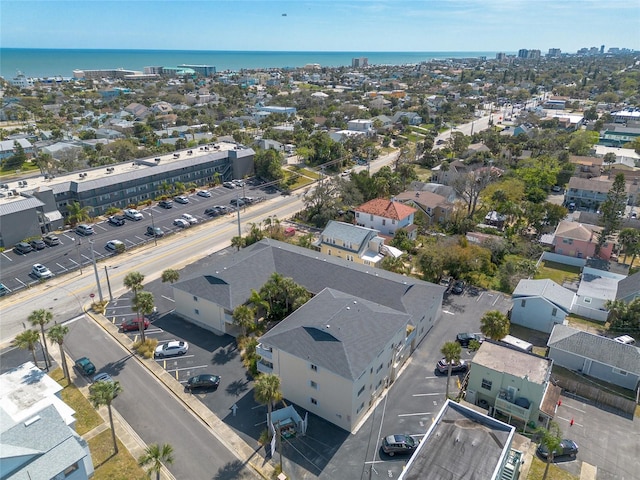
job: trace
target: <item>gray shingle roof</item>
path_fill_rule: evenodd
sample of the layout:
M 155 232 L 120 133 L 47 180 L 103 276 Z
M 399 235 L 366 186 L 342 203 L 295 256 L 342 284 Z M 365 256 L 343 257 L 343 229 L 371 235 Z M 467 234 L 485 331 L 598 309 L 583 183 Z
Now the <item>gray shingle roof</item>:
M 24 211 L 28 211 L 46 205 L 41 201 L 34 197 L 24 197 L 12 201 L 0 202 L 0 217 L 10 214 Z
M 350 250 L 358 251 L 362 244 L 366 242 L 369 238 L 377 235 L 378 231 L 368 228 L 331 220 L 324 229 L 321 235 L 324 242 L 327 239 L 338 239 L 346 244 L 352 243 L 354 247 Z
M 532 280 L 525 279 L 520 281 L 512 294 L 512 298 L 518 298 L 538 296 L 542 297 L 564 310 L 568 313 L 572 306 L 575 297 L 575 293 L 563 287 L 548 279 Z
M 405 330 L 411 316 L 378 304 L 327 288 L 320 293 L 267 333 L 261 337 L 260 341 L 299 358 L 306 359 L 311 363 L 350 380 L 356 380 L 378 355 L 393 336 L 399 332 Z
M 546 345 L 550 347 L 567 352 L 613 367 L 629 372 L 640 375 L 640 349 L 634 346 L 623 344 L 611 339 L 567 326 L 556 324 Z
M 640 296 L 640 272 L 636 272 L 635 274 L 631 275 L 624 279 L 619 281 L 617 288 L 616 299 L 625 299 L 629 298 L 635 294 L 636 296 Z

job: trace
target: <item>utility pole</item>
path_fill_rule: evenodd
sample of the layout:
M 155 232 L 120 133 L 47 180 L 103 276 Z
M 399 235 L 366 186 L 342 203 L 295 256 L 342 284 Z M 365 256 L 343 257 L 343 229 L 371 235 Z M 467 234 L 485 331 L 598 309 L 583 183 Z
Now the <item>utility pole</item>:
M 110 301 L 113 301 L 112 291 L 108 274 L 108 269 L 106 265 L 104 266 L 107 283 L 109 294 Z
M 238 230 L 238 237 L 242 237 L 241 230 L 241 221 L 240 214 L 239 195 L 239 191 L 237 191 L 236 196 L 236 203 Z
M 94 269 L 94 270 L 99 297 L 100 302 L 103 302 L 103 296 L 100 283 L 99 275 L 95 258 L 95 255 L 93 247 L 94 242 L 91 240 L 89 240 L 91 252 L 91 257 Z

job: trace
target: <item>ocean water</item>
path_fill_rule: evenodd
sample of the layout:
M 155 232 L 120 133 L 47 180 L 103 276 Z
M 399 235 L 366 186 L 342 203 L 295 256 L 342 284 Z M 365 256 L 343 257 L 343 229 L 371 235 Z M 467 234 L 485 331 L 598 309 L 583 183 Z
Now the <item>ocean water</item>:
M 72 77 L 73 69 L 101 69 L 120 68 L 141 71 L 147 66 L 175 67 L 182 64 L 203 64 L 215 66 L 218 72 L 227 70 L 238 71 L 242 69 L 301 67 L 307 64 L 317 63 L 324 67 L 350 66 L 352 58 L 367 57 L 370 65 L 392 65 L 413 64 L 437 58 L 475 58 L 483 56 L 495 58 L 495 52 L 330 52 L 202 51 L 156 50 L 96 50 L 74 49 L 26 49 L 4 48 L 0 50 L 0 77 L 13 78 L 19 70 L 28 77 Z

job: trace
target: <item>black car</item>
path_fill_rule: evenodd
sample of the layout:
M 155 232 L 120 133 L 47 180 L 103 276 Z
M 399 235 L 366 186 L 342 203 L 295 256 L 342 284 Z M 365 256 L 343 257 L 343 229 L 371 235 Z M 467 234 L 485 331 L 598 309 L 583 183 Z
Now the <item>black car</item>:
M 158 237 L 160 237 L 164 236 L 164 231 L 159 227 L 148 226 L 146 230 L 147 235 Z
M 455 282 L 451 290 L 453 294 L 459 295 L 463 293 L 465 285 L 464 282 L 459 280 Z
M 121 226 L 125 224 L 125 217 L 122 215 L 113 215 L 108 218 L 108 223 L 109 223 L 116 226 Z
M 228 202 L 232 205 L 239 207 L 245 205 L 245 201 L 241 199 L 233 199 Z
M 556 458 L 566 456 L 573 458 L 575 458 L 578 452 L 578 445 L 572 440 L 568 439 L 564 439 L 560 441 L 560 446 L 559 450 L 554 450 L 553 454 L 553 458 Z M 547 447 L 541 444 L 536 450 L 539 456 L 545 459 L 547 459 L 549 452 Z
M 171 209 L 173 206 L 173 202 L 170 200 L 162 200 L 157 204 L 161 207 L 167 209 Z
M 41 250 L 47 247 L 44 241 L 40 239 L 35 239 L 29 242 L 32 248 L 36 250 Z
M 410 454 L 414 452 L 420 443 L 409 435 L 399 434 L 386 436 L 383 440 L 382 445 L 383 452 L 390 456 L 394 456 L 396 454 Z
M 217 208 L 207 208 L 204 212 L 205 215 L 214 216 L 214 217 L 220 215 L 221 213 L 221 211 Z
M 481 343 L 484 341 L 484 336 L 479 333 L 459 333 L 456 337 L 456 341 L 463 347 L 468 347 L 470 342 L 473 340 L 475 340 Z
M 185 386 L 186 389 L 192 391 L 198 389 L 217 389 L 220 383 L 221 378 L 219 375 L 207 374 L 201 374 L 189 378 Z

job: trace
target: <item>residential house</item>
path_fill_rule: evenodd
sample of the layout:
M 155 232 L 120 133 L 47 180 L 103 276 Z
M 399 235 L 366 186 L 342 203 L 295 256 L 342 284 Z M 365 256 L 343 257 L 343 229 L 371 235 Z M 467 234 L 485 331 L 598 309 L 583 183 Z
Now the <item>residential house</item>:
M 413 206 L 419 211 L 423 213 L 429 225 L 440 224 L 447 222 L 453 212 L 454 204 L 448 201 L 445 197 L 429 191 L 409 191 L 401 192 L 395 199 L 406 204 Z
M 417 230 L 414 224 L 414 216 L 417 210 L 414 208 L 394 200 L 388 200 L 381 198 L 376 198 L 354 209 L 355 213 L 355 220 L 357 225 L 377 230 L 382 234 L 393 237 L 398 229 L 402 228 L 406 230 L 410 238 L 415 239 L 417 234 Z
M 551 382 L 553 360 L 526 352 L 520 349 L 495 342 L 491 340 L 485 340 L 480 347 L 473 359 L 470 370 L 466 395 L 466 400 L 473 404 L 488 408 L 491 416 L 501 415 L 510 423 L 514 420 L 519 422 L 525 430 L 531 423 L 548 427 L 549 422 L 554 417 L 561 390 Z
M 344 429 L 352 431 L 388 382 L 392 382 L 403 363 L 440 317 L 444 288 L 412 278 L 358 264 L 278 241 L 266 239 L 231 255 L 217 258 L 211 266 L 211 273 L 186 279 L 174 284 L 175 312 L 186 320 L 218 334 L 238 335 L 239 329 L 233 323 L 232 313 L 236 307 L 247 302 L 252 290 L 258 290 L 276 273 L 291 279 L 316 296 L 263 337 L 257 351 L 261 358 L 258 364 L 259 371 L 279 374 L 285 397 Z
M 580 223 L 566 220 L 562 220 L 557 226 L 552 243 L 555 253 L 572 257 L 583 258 L 591 257 L 595 256 L 595 250 L 598 239 L 598 234 L 602 231 L 602 227 L 594 225 Z M 613 248 L 613 242 L 607 241 L 602 247 L 599 253 L 599 258 L 609 260 L 611 256 Z
M 45 480 L 62 478 L 73 480 L 85 480 L 93 476 L 94 469 L 88 444 L 75 431 L 75 412 L 59 398 L 62 387 L 31 362 L 27 363 L 0 375 L 0 434 L 2 438 L 2 447 L 0 451 L 0 477 L 4 480 Z
M 458 198 L 456 191 L 450 186 L 444 185 L 437 183 L 426 183 L 418 181 L 413 181 L 409 184 L 408 191 L 425 191 L 433 193 L 438 195 L 444 197 L 447 202 L 451 203 L 455 203 Z
M 488 212 L 485 216 L 484 221 L 484 225 L 494 227 L 499 230 L 503 230 L 507 220 L 507 216 L 496 211 L 494 210 Z
M 34 148 L 30 141 L 24 138 L 12 140 L 4 140 L 0 141 L 0 161 L 7 158 L 12 157 L 15 153 L 15 143 L 19 144 L 28 158 L 32 157 L 35 153 Z
M 635 391 L 640 387 L 640 348 L 618 342 L 610 338 L 563 325 L 556 325 L 547 343 L 549 348 L 548 354 L 555 364 L 573 371 L 592 377 Z
M 424 122 L 423 121 L 422 117 L 415 112 L 397 112 L 393 115 L 392 119 L 394 123 L 402 123 L 405 117 L 408 125 L 417 126 Z
M 640 128 L 627 126 L 609 124 L 600 135 L 599 144 L 608 146 L 619 147 L 630 142 L 634 142 L 636 138 L 640 137 Z
M 621 300 L 626 303 L 630 303 L 634 300 L 640 297 L 640 272 L 636 272 L 635 274 L 631 275 L 624 279 L 618 282 L 616 296 L 616 300 Z
M 143 105 L 135 102 L 125 106 L 124 111 L 128 114 L 134 117 L 135 120 L 140 121 L 144 120 L 148 116 L 151 114 L 150 109 Z
M 571 155 L 569 158 L 569 162 L 575 166 L 575 175 L 580 178 L 588 178 L 598 177 L 602 174 L 603 159 L 599 157 L 592 157 Z
M 347 129 L 353 131 L 361 132 L 367 135 L 367 136 L 371 136 L 375 134 L 373 127 L 373 121 L 370 119 L 355 119 L 353 120 L 349 120 L 347 125 Z
M 578 315 L 597 321 L 606 322 L 608 315 L 608 310 L 605 306 L 608 301 L 615 301 L 619 282 L 626 276 L 598 269 L 585 266 L 582 271 L 576 298 L 572 308 L 572 312 Z
M 579 115 L 569 114 L 562 112 L 548 112 L 546 117 L 541 120 L 542 122 L 552 120 L 558 120 L 558 125 L 566 130 L 575 131 L 579 129 L 584 123 L 584 119 L 583 115 Z
M 328 255 L 346 259 L 346 260 L 367 265 L 377 266 L 385 258 L 385 250 L 384 239 L 380 236 L 377 230 L 341 222 L 330 220 L 320 236 L 318 244 L 322 253 Z
M 613 184 L 613 181 L 607 180 L 580 178 L 572 176 L 569 181 L 565 194 L 565 205 L 573 203 L 576 209 L 584 208 L 597 210 L 602 203 L 606 200 L 607 195 Z
M 454 183 L 460 176 L 465 175 L 471 172 L 471 168 L 462 161 L 457 159 L 450 162 L 440 164 L 432 169 L 432 180 L 437 183 L 443 184 L 449 186 L 453 185 Z
M 414 480 L 435 479 L 462 480 L 470 478 L 469 473 L 473 472 L 472 477 L 485 480 L 500 480 L 506 478 L 518 478 L 523 453 L 512 449 L 516 434 L 515 427 L 477 411 L 463 404 L 447 399 L 445 403 L 429 426 L 417 449 L 413 454 L 400 475 L 399 480 Z
M 161 102 L 155 102 L 151 107 L 151 111 L 153 114 L 160 115 L 160 116 L 169 114 L 173 112 L 173 109 L 170 103 L 163 101 L 159 101 Z
M 371 119 L 373 123 L 371 125 L 375 125 L 377 120 L 379 123 L 378 131 L 387 131 L 392 129 L 393 127 L 393 120 L 389 117 L 385 115 L 381 115 L 374 117 Z M 378 100 L 382 100 L 384 101 L 385 100 L 381 98 Z
M 571 313 L 576 297 L 575 293 L 561 286 L 549 279 L 534 280 L 524 279 L 518 283 L 512 295 L 513 304 L 510 314 L 511 323 L 550 334 L 555 324 L 564 324 L 567 316 Z

